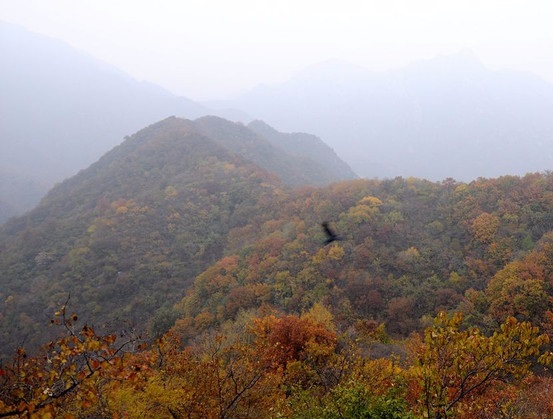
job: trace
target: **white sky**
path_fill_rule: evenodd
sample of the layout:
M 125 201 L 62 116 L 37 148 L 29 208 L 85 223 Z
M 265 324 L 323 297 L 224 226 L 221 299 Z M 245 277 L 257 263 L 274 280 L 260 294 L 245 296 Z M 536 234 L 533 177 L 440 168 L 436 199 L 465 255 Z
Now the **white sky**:
M 30 30 L 63 40 L 70 44 L 122 69 L 137 79 L 154 82 L 174 92 L 196 100 L 222 99 L 259 84 L 285 80 L 304 67 L 333 58 L 342 59 L 375 70 L 399 67 L 417 59 L 430 58 L 440 53 L 452 53 L 464 48 L 472 49 L 488 67 L 530 70 L 553 82 L 553 3 L 549 0 L 321 0 L 180 0 L 0 0 L 0 20 L 21 25 Z

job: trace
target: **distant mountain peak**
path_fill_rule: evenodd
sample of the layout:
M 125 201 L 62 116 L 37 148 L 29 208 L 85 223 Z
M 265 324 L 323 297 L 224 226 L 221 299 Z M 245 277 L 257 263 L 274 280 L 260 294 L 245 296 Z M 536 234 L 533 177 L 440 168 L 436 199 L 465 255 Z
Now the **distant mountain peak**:
M 278 131 L 263 121 L 257 120 L 248 124 L 248 128 L 256 132 L 268 140 L 274 145 L 280 147 L 293 156 L 303 159 L 305 168 L 314 174 L 318 173 L 319 181 L 314 184 L 325 184 L 328 180 L 328 176 L 334 177 L 337 180 L 343 180 L 354 179 L 358 177 L 350 167 L 342 160 L 337 155 L 334 150 L 317 137 L 315 135 L 297 132 L 293 133 L 283 133 Z
M 428 74 L 437 73 L 451 73 L 453 72 L 457 74 L 462 73 L 467 74 L 481 73 L 487 71 L 489 72 L 475 52 L 467 48 L 464 48 L 455 53 L 445 54 L 440 54 L 432 58 L 415 62 L 408 65 L 398 71 L 402 73 L 414 71 L 420 72 L 424 72 Z
M 549 170 L 553 167 L 553 119 L 553 85 L 531 74 L 509 70 L 498 71 L 487 68 L 472 50 L 462 49 L 452 54 L 444 54 L 397 69 L 383 72 L 373 72 L 356 68 L 349 72 L 332 62 L 308 68 L 298 77 L 262 90 L 254 90 L 226 106 L 240 107 L 253 116 L 282 131 L 291 132 L 300 131 L 313 133 L 321 138 L 360 175 L 366 177 L 381 177 L 412 176 L 435 180 L 450 178 L 467 181 L 482 177 L 493 177 L 507 174 L 520 175 L 530 172 Z
M 341 180 L 356 178 L 355 173 L 325 144 L 317 137 L 307 134 L 288 134 L 279 132 L 262 121 L 257 121 L 246 126 L 240 123 L 229 121 L 216 116 L 205 116 L 194 121 L 196 128 L 228 149 L 243 156 L 268 171 L 278 176 L 287 184 L 292 186 L 311 185 L 322 185 Z

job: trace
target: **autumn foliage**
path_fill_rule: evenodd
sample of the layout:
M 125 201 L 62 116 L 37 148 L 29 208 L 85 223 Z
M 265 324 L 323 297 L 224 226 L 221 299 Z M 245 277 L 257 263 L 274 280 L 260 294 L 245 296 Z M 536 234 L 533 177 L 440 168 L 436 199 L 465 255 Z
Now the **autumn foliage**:
M 316 305 L 302 316 L 272 314 L 238 321 L 225 330 L 207 334 L 193 345 L 184 345 L 176 335 L 169 333 L 147 346 L 139 345 L 136 337 L 123 339 L 112 336 L 99 336 L 88 326 L 77 327 L 63 314 L 60 322 L 66 334 L 48 345 L 40 355 L 28 356 L 20 349 L 10 364 L 3 365 L 0 371 L 0 416 L 38 417 L 180 417 L 187 418 L 324 417 L 380 417 L 384 418 L 437 417 L 491 418 L 506 414 L 522 417 L 539 413 L 543 417 L 553 411 L 549 398 L 536 392 L 538 386 L 549 395 L 553 394 L 553 381 L 536 368 L 550 365 L 552 356 L 548 349 L 549 338 L 528 323 L 509 318 L 489 337 L 476 328 L 463 326 L 463 316 L 440 313 L 423 335 L 416 335 L 399 344 L 410 356 L 374 357 L 370 348 L 377 343 L 375 334 L 357 337 L 339 332 L 328 310 L 323 305 Z
M 549 338 L 527 322 L 519 322 L 511 316 L 490 336 L 485 336 L 479 329 L 472 327 L 461 330 L 462 317 L 459 313 L 451 317 L 441 312 L 436 319 L 434 325 L 426 330 L 423 341 L 415 350 L 414 363 L 409 372 L 417 379 L 419 385 L 416 389 L 419 404 L 427 417 L 445 418 L 455 413 L 478 415 L 484 410 L 490 410 L 489 401 L 499 389 L 504 390 L 508 383 L 516 383 L 531 375 L 532 365 L 536 362 L 548 365 L 552 362 L 551 353 L 543 350 L 549 343 Z
M 109 194 L 65 201 L 72 211 L 62 212 L 62 201 L 48 200 L 24 221 L 9 223 L 0 233 L 0 325 L 3 359 L 0 369 L 1 415 L 77 417 L 377 417 L 551 417 L 550 351 L 553 334 L 553 177 L 550 173 L 477 180 L 468 184 L 448 180 L 438 183 L 415 179 L 357 180 L 323 187 L 287 188 L 259 169 L 225 153 L 216 157 L 200 140 L 189 144 L 203 153 L 198 161 L 182 151 L 158 168 L 154 146 L 144 165 L 130 164 L 136 175 L 127 185 L 122 171 L 103 181 L 120 185 Z M 60 310 L 54 325 L 46 329 L 44 320 L 70 292 L 79 320 Z M 343 239 L 326 245 L 321 221 L 328 220 Z M 178 171 L 183 163 L 191 165 L 191 172 Z M 26 350 L 11 350 L 21 342 L 27 343 Z
M 86 414 L 103 415 L 107 410 L 104 399 L 109 383 L 135 379 L 135 364 L 126 358 L 127 351 L 138 348 L 138 338 L 133 336 L 123 336 L 119 339 L 114 335 L 98 336 L 92 327 L 86 325 L 76 327 L 77 315 L 66 317 L 64 305 L 52 322 L 62 326 L 65 330 L 64 336 L 47 344 L 38 355 L 30 356 L 22 349 L 18 349 L 10 363 L 0 366 L 0 416 L 12 416 L 46 418 L 56 416 L 60 411 L 70 417 Z

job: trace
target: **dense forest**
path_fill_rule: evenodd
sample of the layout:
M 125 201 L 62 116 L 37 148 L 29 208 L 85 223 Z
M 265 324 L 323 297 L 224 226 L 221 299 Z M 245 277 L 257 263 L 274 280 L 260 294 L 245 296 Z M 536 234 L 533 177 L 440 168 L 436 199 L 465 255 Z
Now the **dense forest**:
M 5 343 L 3 350 L 12 350 L 23 342 L 33 345 L 43 336 L 42 325 L 55 307 L 71 294 L 73 303 L 82 307 L 81 314 L 89 321 L 108 328 L 125 323 L 129 326 L 157 322 L 156 311 L 160 311 L 160 322 L 172 304 L 180 298 L 195 276 L 225 254 L 230 230 L 247 225 L 259 211 L 264 212 L 288 186 L 276 177 L 295 178 L 298 184 L 318 184 L 322 165 L 312 158 L 310 165 L 304 165 L 305 159 L 289 155 L 243 125 L 211 117 L 192 121 L 172 117 L 144 129 L 107 154 L 94 165 L 55 187 L 35 210 L 4 225 L 0 232 L 1 298 L 10 300 L 1 310 L 0 326 Z M 341 179 L 343 174 L 327 169 L 325 179 Z M 264 170 L 263 165 L 268 166 L 276 175 Z
M 223 120 L 206 118 L 196 122 L 170 118 L 137 133 L 88 169 L 55 187 L 35 210 L 4 225 L 0 233 L 0 319 L 3 359 L 0 369 L 0 415 L 67 417 L 293 417 L 297 418 L 504 417 L 552 417 L 551 340 L 553 336 L 553 173 L 540 173 L 478 180 L 468 183 L 407 178 L 341 181 L 322 186 L 297 186 L 281 181 L 275 167 L 260 166 L 270 147 L 242 126 L 233 125 L 232 146 L 221 132 Z M 327 222 L 341 239 L 327 244 L 322 222 Z M 285 172 L 295 160 L 281 160 Z

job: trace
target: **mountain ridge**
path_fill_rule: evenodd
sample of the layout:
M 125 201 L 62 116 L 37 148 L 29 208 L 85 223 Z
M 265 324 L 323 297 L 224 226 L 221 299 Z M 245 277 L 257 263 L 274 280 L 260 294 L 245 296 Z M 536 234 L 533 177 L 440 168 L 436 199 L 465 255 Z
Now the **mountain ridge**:
M 296 133 L 282 133 L 260 120 L 254 120 L 247 125 L 248 128 L 253 130 L 274 144 L 279 146 L 289 153 L 298 157 L 305 159 L 305 164 L 314 164 L 318 162 L 324 166 L 326 174 L 320 173 L 323 179 L 330 174 L 335 174 L 335 179 L 340 180 L 352 179 L 358 177 L 347 164 L 337 156 L 334 150 L 329 147 L 317 137 L 311 134 L 295 132 Z M 316 155 L 316 159 L 312 158 Z
M 283 83 L 255 88 L 225 106 L 239 108 L 281 131 L 307 131 L 320 137 L 362 177 L 392 178 L 396 176 L 411 176 L 437 180 L 449 178 L 468 181 L 481 177 L 493 177 L 547 170 L 553 166 L 553 124 L 549 117 L 553 109 L 553 85 L 532 74 L 506 70 L 488 70 L 471 51 L 464 50 L 457 54 L 443 55 L 394 70 L 377 72 L 330 61 L 307 70 Z
M 195 126 L 207 135 L 237 153 L 259 165 L 272 173 L 276 174 L 287 184 L 292 186 L 313 185 L 319 186 L 336 181 L 357 178 L 356 174 L 343 162 L 316 136 L 309 137 L 313 148 L 307 152 L 303 147 L 304 136 L 280 133 L 270 127 L 264 130 L 255 129 L 255 124 L 246 126 L 239 123 L 234 123 L 215 116 L 205 116 L 194 121 Z M 332 161 L 332 166 L 326 165 L 327 161 Z M 250 146 L 255 143 L 255 149 Z

